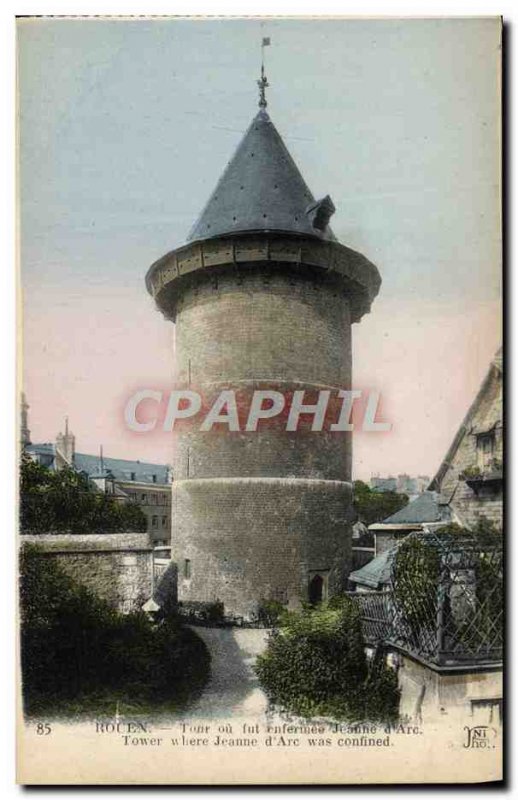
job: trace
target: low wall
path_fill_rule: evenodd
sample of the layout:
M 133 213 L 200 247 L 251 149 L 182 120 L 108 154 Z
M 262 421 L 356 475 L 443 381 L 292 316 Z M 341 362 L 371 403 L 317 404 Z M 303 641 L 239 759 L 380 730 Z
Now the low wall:
M 153 550 L 147 533 L 121 533 L 117 534 L 60 534 L 20 535 L 20 544 L 33 544 L 40 547 L 44 558 L 51 558 L 72 578 L 78 583 L 83 585 L 112 606 L 123 613 L 139 610 L 146 601 L 153 595 L 154 585 Z
M 395 655 L 399 664 L 398 676 L 401 693 L 400 713 L 415 720 L 429 721 L 446 716 L 453 717 L 457 716 L 465 721 L 472 718 L 473 725 L 488 724 L 498 725 L 500 721 L 503 689 L 502 669 L 476 669 L 453 672 L 438 672 L 396 651 Z

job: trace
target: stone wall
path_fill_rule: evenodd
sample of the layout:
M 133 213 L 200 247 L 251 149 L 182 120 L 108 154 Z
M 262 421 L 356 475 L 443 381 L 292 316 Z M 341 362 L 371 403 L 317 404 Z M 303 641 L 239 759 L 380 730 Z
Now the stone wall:
M 346 482 L 307 480 L 232 478 L 228 479 L 176 481 L 173 486 L 173 516 L 175 525 L 172 540 L 172 558 L 179 566 L 178 584 L 180 600 L 210 602 L 218 600 L 224 603 L 226 613 L 246 617 L 254 614 L 260 599 L 275 599 L 294 608 L 308 598 L 309 579 L 316 573 L 321 574 L 331 595 L 344 589 L 350 567 L 351 547 L 349 513 L 351 486 Z
M 180 426 L 175 439 L 173 466 L 175 477 L 172 499 L 172 559 L 179 567 L 178 586 L 180 601 L 223 601 L 226 613 L 246 617 L 252 615 L 262 599 L 275 599 L 292 607 L 308 597 L 308 586 L 315 574 L 320 574 L 329 595 L 344 588 L 350 566 L 351 434 L 302 431 L 287 433 L 282 425 L 269 424 L 255 432 L 229 432 L 227 428 L 204 433 Z M 177 380 L 210 400 L 224 388 L 251 395 L 255 388 L 272 388 L 288 396 L 294 389 L 305 389 L 305 402 L 317 401 L 308 393 L 324 388 L 351 388 L 351 313 L 348 295 L 338 277 L 325 272 L 268 262 L 229 267 L 225 272 L 199 272 L 177 297 L 175 341 Z
M 20 544 L 36 544 L 42 551 L 42 558 L 51 558 L 72 578 L 106 601 L 113 607 L 124 613 L 139 610 L 142 606 L 153 594 L 153 554 L 148 535 L 144 533 L 122 533 L 118 534 L 87 534 L 83 535 L 65 534 L 20 535 Z
M 233 271 L 211 279 L 206 275 L 183 293 L 178 303 L 176 337 L 177 377 L 180 382 L 202 383 L 265 379 L 336 385 L 346 385 L 350 379 L 351 344 L 349 303 L 342 287 L 328 277 L 306 273 L 292 274 L 273 265 L 263 264 L 260 270 L 249 269 L 239 274 Z
M 498 724 L 500 720 L 503 692 L 502 668 L 471 670 L 467 669 L 461 672 L 437 672 L 407 656 L 397 653 L 399 685 L 401 691 L 400 714 L 418 721 L 430 721 L 447 716 L 458 716 L 465 725 L 466 719 L 473 718 L 473 724 Z
M 494 522 L 497 527 L 501 528 L 503 523 L 503 503 L 502 484 L 493 486 L 483 487 L 477 492 L 472 489 L 462 476 L 465 470 L 480 467 L 480 454 L 477 447 L 477 434 L 490 429 L 494 430 L 495 446 L 493 457 L 501 463 L 503 458 L 502 395 L 502 374 L 494 365 L 483 386 L 472 413 L 462 429 L 457 448 L 451 454 L 443 473 L 435 488 L 450 500 L 450 504 L 462 523 L 470 527 L 476 524 L 478 518 L 482 516 Z

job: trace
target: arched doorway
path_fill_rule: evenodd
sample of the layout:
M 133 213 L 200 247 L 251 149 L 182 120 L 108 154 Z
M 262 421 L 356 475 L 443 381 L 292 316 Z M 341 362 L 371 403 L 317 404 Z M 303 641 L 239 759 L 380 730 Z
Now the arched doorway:
M 309 583 L 308 592 L 308 597 L 310 605 L 315 605 L 322 602 L 323 598 L 324 590 L 324 580 L 321 575 L 315 574 L 312 578 Z

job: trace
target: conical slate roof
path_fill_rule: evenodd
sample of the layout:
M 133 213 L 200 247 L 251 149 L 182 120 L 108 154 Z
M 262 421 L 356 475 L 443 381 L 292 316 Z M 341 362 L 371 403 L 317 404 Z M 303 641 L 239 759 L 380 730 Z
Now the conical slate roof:
M 266 111 L 262 108 L 252 122 L 219 181 L 207 204 L 189 234 L 189 242 L 225 235 L 256 231 L 279 231 L 315 237 L 322 240 L 336 240 L 327 222 L 335 209 L 329 197 L 317 203 L 305 183 L 295 163 Z

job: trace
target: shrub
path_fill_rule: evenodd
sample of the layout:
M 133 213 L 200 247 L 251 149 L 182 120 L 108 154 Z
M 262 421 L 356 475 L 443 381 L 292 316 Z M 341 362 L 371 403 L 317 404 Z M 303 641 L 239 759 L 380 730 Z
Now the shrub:
M 477 477 L 481 476 L 481 469 L 477 466 L 470 466 L 465 468 L 459 477 L 468 479 Z
M 274 599 L 264 599 L 259 602 L 257 613 L 257 621 L 259 624 L 269 628 L 277 626 L 281 620 L 286 611 L 285 605 Z
M 188 621 L 195 623 L 216 624 L 225 622 L 224 606 L 223 602 L 218 600 L 210 602 L 202 601 L 183 601 L 179 603 L 178 608 L 179 615 Z
M 201 690 L 208 677 L 210 658 L 203 642 L 191 631 L 185 628 L 174 618 L 167 618 L 155 627 L 143 613 L 121 615 L 70 578 L 51 560 L 45 558 L 37 547 L 25 545 L 21 554 L 20 569 L 21 649 L 23 699 L 25 712 L 28 716 L 38 714 L 113 713 L 118 702 L 121 711 L 145 709 L 158 703 L 173 708 L 182 707 Z
M 287 612 L 282 616 L 282 626 L 270 634 L 266 652 L 257 658 L 256 671 L 260 681 L 272 703 L 288 711 L 309 717 L 319 714 L 350 720 L 391 720 L 396 718 L 399 699 L 396 675 L 381 662 L 376 664 L 375 672 L 369 669 L 361 628 L 359 611 L 353 601 L 344 597 L 338 609 L 323 605 L 313 609 L 304 609 L 301 613 Z

